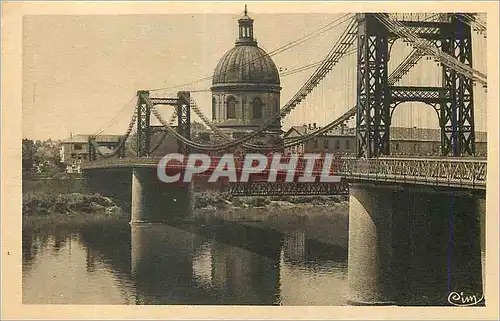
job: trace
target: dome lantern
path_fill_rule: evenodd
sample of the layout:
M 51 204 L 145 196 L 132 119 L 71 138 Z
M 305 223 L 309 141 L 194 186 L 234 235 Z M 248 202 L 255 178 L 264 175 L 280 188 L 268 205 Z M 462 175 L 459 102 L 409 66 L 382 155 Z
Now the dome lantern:
M 236 40 L 236 45 L 257 45 L 257 43 L 253 37 L 253 22 L 254 20 L 248 16 L 247 6 L 245 3 L 245 8 L 243 17 L 238 20 L 239 28 L 239 37 L 237 41 Z

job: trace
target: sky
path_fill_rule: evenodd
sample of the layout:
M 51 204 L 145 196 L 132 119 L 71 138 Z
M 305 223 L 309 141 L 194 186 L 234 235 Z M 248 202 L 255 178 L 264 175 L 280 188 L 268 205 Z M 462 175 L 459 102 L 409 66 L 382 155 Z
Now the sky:
M 232 14 L 97 15 L 32 15 L 23 17 L 23 137 L 34 139 L 64 139 L 76 134 L 123 134 L 132 115 L 136 97 L 136 91 L 142 89 L 170 88 L 153 92 L 157 96 L 175 97 L 178 90 L 196 91 L 191 95 L 210 120 L 210 81 L 192 82 L 211 76 L 217 63 L 224 53 L 232 48 L 237 37 L 237 20 L 243 12 L 243 4 L 241 10 Z M 314 91 L 283 121 L 283 128 L 306 123 L 326 124 L 342 114 L 355 104 L 356 91 L 356 56 L 351 54 L 340 61 Z M 249 14 L 254 20 L 254 33 L 260 47 L 269 52 L 313 32 L 339 18 L 341 14 L 274 14 L 253 12 L 250 3 Z M 320 61 L 324 58 L 348 24 L 344 23 L 301 44 L 272 57 L 278 67 L 289 70 Z M 438 120 L 432 108 L 421 104 L 403 104 L 395 110 L 392 126 L 438 128 Z M 441 71 L 433 60 L 424 59 L 402 80 L 401 85 L 439 85 Z M 310 70 L 281 77 L 281 105 L 287 102 L 315 70 Z M 475 90 L 476 130 L 486 130 L 486 95 L 479 85 Z M 473 35 L 474 68 L 486 72 L 486 40 L 479 36 Z M 389 68 L 393 70 L 411 49 L 399 39 L 393 46 Z M 169 107 L 162 107 L 162 112 L 166 118 L 172 113 Z

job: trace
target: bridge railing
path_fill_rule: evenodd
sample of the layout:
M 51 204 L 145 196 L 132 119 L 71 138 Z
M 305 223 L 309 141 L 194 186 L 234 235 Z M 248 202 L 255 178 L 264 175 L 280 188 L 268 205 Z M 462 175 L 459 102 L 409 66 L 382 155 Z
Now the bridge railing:
M 461 159 L 449 159 L 445 158 L 435 159 L 409 158 L 384 158 L 364 159 L 344 158 L 337 163 L 336 174 L 352 179 L 382 181 L 420 184 L 440 186 L 447 186 L 473 188 L 486 188 L 487 160 Z

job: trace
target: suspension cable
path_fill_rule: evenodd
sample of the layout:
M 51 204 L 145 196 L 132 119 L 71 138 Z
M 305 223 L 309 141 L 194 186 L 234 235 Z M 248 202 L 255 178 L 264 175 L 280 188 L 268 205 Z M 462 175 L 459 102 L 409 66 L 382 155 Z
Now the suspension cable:
M 429 52 L 442 63 L 460 74 L 477 81 L 485 85 L 487 84 L 487 78 L 486 74 L 472 68 L 446 53 L 437 49 L 432 42 L 429 41 L 420 37 L 408 28 L 398 21 L 393 20 L 381 14 L 376 14 L 375 17 L 390 30 L 399 36 L 408 40 L 413 43 L 415 47 L 420 48 L 425 52 Z
M 162 136 L 155 146 L 149 151 L 149 154 L 151 154 L 155 152 L 161 145 L 168 135 L 168 132 L 166 131 L 162 131 Z M 177 112 L 175 109 L 169 121 L 172 127 L 177 117 Z
M 268 54 L 260 56 L 242 64 L 234 67 L 225 71 L 220 75 L 225 75 L 231 72 L 237 71 L 241 68 L 254 63 L 267 57 L 271 57 L 288 50 L 299 45 L 308 41 L 352 19 L 353 19 L 352 14 L 345 14 L 340 17 L 336 19 L 324 26 L 312 32 L 286 44 L 271 51 Z M 186 86 L 195 84 L 213 79 L 213 73 L 212 75 L 188 82 L 173 86 L 150 89 L 149 92 L 172 89 Z
M 467 14 L 463 13 L 465 14 L 456 14 L 457 19 L 458 19 L 465 23 L 469 25 L 476 31 L 480 34 L 485 34 L 487 30 L 486 25 L 486 23 L 480 19 L 477 15 L 478 14 Z
M 108 123 L 107 125 L 106 125 L 100 130 L 94 133 L 92 136 L 98 136 L 102 134 L 106 129 L 108 129 L 115 124 L 116 124 L 118 117 L 118 115 L 126 109 L 134 99 L 136 97 L 134 94 L 128 102 L 124 104 L 122 108 L 118 110 L 112 118 Z
M 109 153 L 105 153 L 101 151 L 101 146 L 96 142 L 95 138 L 89 140 L 96 152 L 101 156 L 105 158 L 113 157 L 114 156 L 118 153 L 120 149 L 124 147 L 125 143 L 130 135 L 132 131 L 134 125 L 137 120 L 137 109 L 136 109 L 130 121 L 126 131 L 125 135 L 120 138 L 120 141 L 118 145 L 114 150 Z
M 355 19 L 352 19 L 342 35 L 319 67 L 293 97 L 281 108 L 282 116 L 283 117 L 290 113 L 318 84 L 329 72 L 332 68 L 346 53 L 349 48 L 357 38 L 357 24 Z
M 299 90 L 299 94 L 295 95 L 297 102 L 291 101 L 281 109 L 278 115 L 271 116 L 267 121 L 260 125 L 259 129 L 255 130 L 241 138 L 226 143 L 215 145 L 206 145 L 197 143 L 186 138 L 179 134 L 167 123 L 162 119 L 160 114 L 156 110 L 149 97 L 142 95 L 144 101 L 149 105 L 151 110 L 160 121 L 164 125 L 166 129 L 183 142 L 189 146 L 195 148 L 209 150 L 222 150 L 230 148 L 245 142 L 255 137 L 277 121 L 287 115 L 297 105 L 299 101 L 304 99 L 320 81 L 345 54 L 356 38 L 357 25 L 352 17 L 351 21 L 346 29 L 323 62 L 313 75 L 310 77 L 308 82 Z

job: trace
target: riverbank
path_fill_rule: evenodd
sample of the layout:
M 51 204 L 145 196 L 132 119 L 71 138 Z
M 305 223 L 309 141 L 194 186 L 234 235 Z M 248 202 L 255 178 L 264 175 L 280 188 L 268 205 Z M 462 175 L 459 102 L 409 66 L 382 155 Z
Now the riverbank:
M 76 213 L 68 214 L 54 213 L 44 216 L 31 216 L 23 217 L 23 229 L 39 229 L 62 226 L 76 228 L 89 224 L 101 222 L 124 221 L 128 220 L 128 215 L 125 213 L 108 213 Z
M 343 246 L 347 246 L 348 203 L 346 198 L 341 196 L 295 196 L 273 197 L 233 197 L 224 193 L 210 192 L 197 192 L 195 196 L 195 223 L 202 225 L 219 224 L 224 221 L 274 230 L 284 234 L 297 229 L 304 230 L 308 238 L 312 238 L 321 242 Z M 23 228 L 37 228 L 51 227 L 63 225 L 77 227 L 87 224 L 106 221 L 128 221 L 130 214 L 118 207 L 112 199 L 96 194 L 74 193 L 59 194 L 48 192 L 31 191 L 23 194 Z
M 23 215 L 23 228 L 39 228 L 44 226 L 67 225 L 80 225 L 89 222 L 126 219 L 129 216 L 109 198 L 96 194 L 71 193 L 63 194 L 54 194 L 43 192 L 28 192 L 23 194 L 22 217 Z

